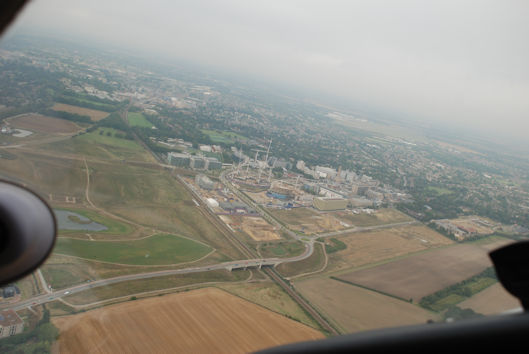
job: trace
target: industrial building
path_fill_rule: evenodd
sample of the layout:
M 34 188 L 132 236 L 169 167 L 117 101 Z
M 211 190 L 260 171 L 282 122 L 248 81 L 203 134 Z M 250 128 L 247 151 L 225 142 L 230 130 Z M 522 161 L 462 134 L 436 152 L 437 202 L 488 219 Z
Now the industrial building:
M 221 169 L 222 167 L 222 163 L 216 158 L 212 157 L 208 157 L 207 159 L 206 157 L 206 169 L 210 170 L 214 170 Z
M 193 156 L 190 158 L 190 162 L 189 167 L 191 167 L 193 169 L 199 169 L 199 170 L 207 168 L 206 167 L 206 160 L 202 157 L 197 156 Z
M 188 167 L 190 163 L 190 155 L 181 153 L 169 152 L 168 155 L 168 160 L 169 164 L 174 166 L 181 167 Z
M 22 320 L 14 310 L 5 310 L 0 312 L 0 338 L 4 338 L 10 336 L 21 333 L 23 332 L 24 324 Z
M 206 176 L 202 174 L 198 174 L 195 178 L 195 183 L 200 187 L 207 190 L 213 190 L 215 186 L 215 182 L 214 182 Z
M 230 213 L 235 214 L 255 214 L 256 212 L 254 209 L 245 204 L 241 202 L 220 202 L 219 204 L 221 208 Z
M 316 209 L 321 210 L 327 211 L 334 210 L 339 210 L 347 208 L 349 202 L 347 199 L 339 198 L 319 197 L 315 197 L 313 200 L 313 205 Z

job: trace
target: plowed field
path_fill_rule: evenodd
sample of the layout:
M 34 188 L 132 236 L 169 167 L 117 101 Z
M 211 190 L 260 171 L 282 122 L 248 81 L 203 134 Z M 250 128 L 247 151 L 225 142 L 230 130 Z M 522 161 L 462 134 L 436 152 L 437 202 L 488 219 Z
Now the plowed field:
M 54 324 L 60 329 L 59 350 L 63 353 L 199 353 L 243 353 L 292 342 L 323 338 L 322 334 L 311 328 L 220 290 L 215 287 L 187 292 L 128 302 L 76 315 L 53 319 Z

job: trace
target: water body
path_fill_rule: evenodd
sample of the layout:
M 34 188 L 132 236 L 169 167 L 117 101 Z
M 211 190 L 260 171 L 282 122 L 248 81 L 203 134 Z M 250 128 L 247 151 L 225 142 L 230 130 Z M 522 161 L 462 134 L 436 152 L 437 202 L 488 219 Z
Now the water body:
M 103 231 L 108 229 L 107 227 L 101 224 L 97 223 L 86 217 L 77 213 L 69 211 L 63 210 L 54 210 L 55 215 L 58 223 L 58 228 L 61 230 L 71 230 L 94 231 Z

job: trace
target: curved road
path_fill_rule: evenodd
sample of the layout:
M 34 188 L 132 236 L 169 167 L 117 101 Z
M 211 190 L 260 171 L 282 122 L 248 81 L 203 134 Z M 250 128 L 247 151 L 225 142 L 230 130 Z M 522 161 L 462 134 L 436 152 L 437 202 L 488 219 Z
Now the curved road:
M 244 269 L 252 267 L 273 266 L 285 262 L 293 262 L 305 259 L 313 253 L 313 243 L 310 242 L 304 253 L 298 256 L 284 259 L 276 258 L 253 259 L 245 260 L 240 260 L 211 265 L 173 270 L 168 270 L 133 274 L 98 280 L 69 287 L 59 291 L 55 291 L 44 294 L 16 303 L 5 306 L 0 306 L 0 309 L 7 309 L 20 310 L 29 306 L 44 304 L 58 299 L 64 296 L 73 294 L 94 288 L 132 280 L 146 279 L 171 275 L 195 273 L 225 269 L 231 270 L 234 269 Z

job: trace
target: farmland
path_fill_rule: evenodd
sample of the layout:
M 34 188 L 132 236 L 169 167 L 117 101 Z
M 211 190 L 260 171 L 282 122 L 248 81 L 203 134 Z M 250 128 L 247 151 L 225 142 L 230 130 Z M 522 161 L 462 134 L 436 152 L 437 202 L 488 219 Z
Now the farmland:
M 200 258 L 211 252 L 211 248 L 203 244 L 184 238 L 173 235 L 161 234 L 149 237 L 144 239 L 131 241 L 90 241 L 75 239 L 63 238 L 59 238 L 54 250 L 55 253 L 75 256 L 83 258 L 112 263 L 138 265 L 166 265 L 192 261 Z
M 127 117 L 128 121 L 131 126 L 137 126 L 146 128 L 150 128 L 154 125 L 148 121 L 143 114 L 136 112 L 128 112 Z
M 469 308 L 479 313 L 487 315 L 496 314 L 509 310 L 520 307 L 520 302 L 506 291 L 501 284 L 497 283 L 476 294 L 470 298 L 458 304 L 458 306 L 462 308 Z
M 56 111 L 61 111 L 80 115 L 89 116 L 91 120 L 95 122 L 107 117 L 109 114 L 108 112 L 92 109 L 61 103 L 55 103 L 51 108 Z
M 34 132 L 38 132 L 48 134 L 57 134 L 74 133 L 80 129 L 77 125 L 69 121 L 57 118 L 49 117 L 37 114 L 25 114 L 9 121 L 13 127 L 24 129 Z
M 280 287 L 276 284 L 269 282 L 255 282 L 251 283 L 233 284 L 229 283 L 216 285 L 217 287 L 249 301 L 286 316 L 297 320 L 311 327 L 317 328 L 317 324 L 310 318 L 306 314 L 298 304 Z
M 447 247 L 418 254 L 370 268 L 363 269 L 346 274 L 342 274 L 340 278 L 353 283 L 406 299 L 417 301 L 426 296 L 455 283 L 465 280 L 491 266 L 491 262 L 488 257 L 488 249 L 478 244 L 459 244 L 451 247 Z M 503 241 L 496 241 L 496 245 L 504 244 Z
M 329 254 L 329 270 L 337 270 L 353 268 L 386 260 L 412 253 L 451 244 L 452 242 L 442 235 L 422 225 L 409 225 L 385 229 L 355 233 L 345 236 L 336 238 L 345 243 L 346 249 Z
M 437 319 L 435 315 L 413 304 L 358 287 L 327 278 L 317 277 L 311 279 L 296 281 L 295 286 L 321 313 L 332 320 L 343 333 L 348 333 L 379 328 L 424 323 L 430 319 Z
M 65 353 L 84 353 L 89 351 L 95 353 L 138 352 L 211 352 L 244 353 L 291 342 L 323 338 L 322 334 L 313 329 L 218 289 L 210 288 L 121 304 L 77 315 L 53 319 L 54 324 L 60 329 L 59 350 Z

